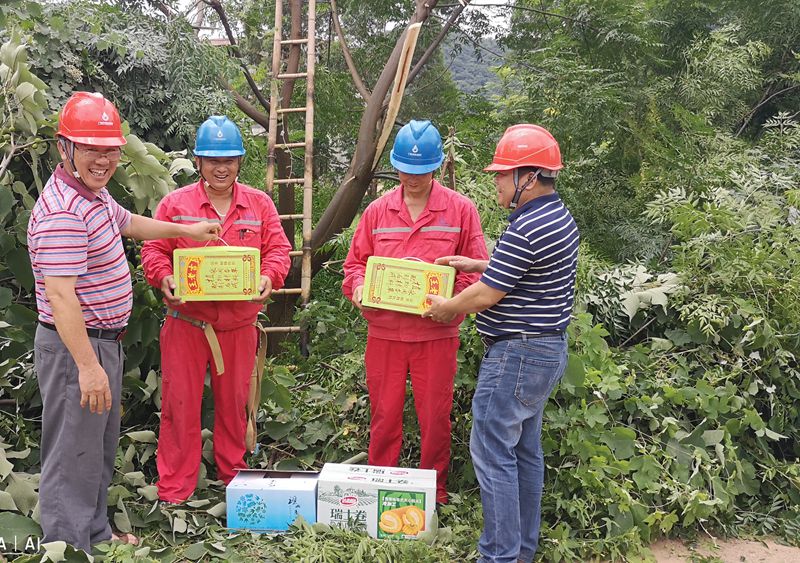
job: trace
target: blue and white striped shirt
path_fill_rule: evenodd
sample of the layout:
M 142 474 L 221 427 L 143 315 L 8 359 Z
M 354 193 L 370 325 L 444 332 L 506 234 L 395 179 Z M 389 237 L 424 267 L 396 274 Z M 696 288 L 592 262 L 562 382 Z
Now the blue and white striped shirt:
M 533 199 L 515 210 L 509 217 L 510 224 L 499 240 L 481 280 L 484 284 L 507 293 L 498 303 L 477 315 L 476 324 L 480 333 L 494 337 L 514 333 L 533 334 L 564 332 L 569 322 L 573 304 L 579 242 L 579 233 L 573 218 L 556 192 Z

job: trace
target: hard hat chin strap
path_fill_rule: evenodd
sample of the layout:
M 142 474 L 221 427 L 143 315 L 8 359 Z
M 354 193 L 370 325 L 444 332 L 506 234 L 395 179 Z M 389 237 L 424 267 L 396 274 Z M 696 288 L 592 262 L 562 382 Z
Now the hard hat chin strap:
M 535 182 L 541 171 L 541 169 L 537 169 L 535 173 L 521 186 L 519 186 L 519 168 L 515 168 L 513 171 L 513 181 L 515 188 L 515 193 L 510 204 L 510 209 L 515 209 L 524 190 L 530 185 Z
M 75 144 L 74 142 L 63 137 L 59 137 L 58 141 L 66 154 L 71 166 L 74 177 L 80 181 L 81 179 L 80 174 L 77 169 L 74 159 L 75 149 Z

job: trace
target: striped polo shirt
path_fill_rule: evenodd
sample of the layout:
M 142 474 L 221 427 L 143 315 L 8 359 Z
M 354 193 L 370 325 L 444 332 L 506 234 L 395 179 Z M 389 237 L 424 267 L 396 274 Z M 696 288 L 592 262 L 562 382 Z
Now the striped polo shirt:
M 516 333 L 531 334 L 556 333 L 566 330 L 573 305 L 579 241 L 579 233 L 574 220 L 556 192 L 539 197 L 526 203 L 514 211 L 509 217 L 510 224 L 499 240 L 481 280 L 484 284 L 507 293 L 498 303 L 477 315 L 476 324 L 479 332 L 490 337 Z
M 54 323 L 52 307 L 46 295 L 44 281 L 45 276 L 77 276 L 76 292 L 87 328 L 119 329 L 126 325 L 132 309 L 132 288 L 130 272 L 120 234 L 130 222 L 131 214 L 117 204 L 105 188 L 96 193 L 89 190 L 66 172 L 60 164 L 45 186 L 31 213 L 27 232 L 28 248 L 36 285 L 36 299 L 40 322 Z

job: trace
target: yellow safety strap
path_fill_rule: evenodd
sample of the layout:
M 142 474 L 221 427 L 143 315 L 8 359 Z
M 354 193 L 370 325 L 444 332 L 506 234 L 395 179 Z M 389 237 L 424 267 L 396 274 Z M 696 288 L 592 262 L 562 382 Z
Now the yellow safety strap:
M 168 315 L 191 324 L 196 327 L 200 328 L 204 333 L 208 342 L 218 376 L 224 374 L 224 363 L 221 348 L 215 332 L 212 325 L 206 322 L 197 320 L 182 314 L 172 309 L 167 309 Z
M 267 334 L 264 328 L 260 323 L 256 322 L 255 325 L 258 331 L 258 337 L 259 339 L 257 351 L 256 360 L 251 377 L 248 400 L 246 406 L 246 411 L 247 425 L 245 439 L 245 446 L 248 451 L 255 452 L 257 435 L 256 418 L 261 395 L 261 386 L 265 362 L 267 347 Z

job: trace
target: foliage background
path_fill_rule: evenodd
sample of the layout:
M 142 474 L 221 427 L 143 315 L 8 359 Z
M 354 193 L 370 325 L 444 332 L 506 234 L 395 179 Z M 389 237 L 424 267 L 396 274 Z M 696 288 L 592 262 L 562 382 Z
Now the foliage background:
M 800 56 L 800 5 L 790 0 L 764 2 L 757 10 L 748 0 L 594 2 L 516 2 L 508 29 L 490 39 L 506 53 L 492 87 L 461 92 L 444 67 L 473 57 L 441 58 L 409 94 L 401 118 L 424 115 L 456 133 L 449 140 L 457 157 L 457 188 L 478 204 L 489 244 L 501 233 L 506 215 L 495 207 L 492 180 L 479 172 L 505 126 L 522 121 L 542 123 L 559 138 L 567 165 L 557 187 L 579 223 L 583 237 L 575 318 L 570 328 L 570 365 L 545 412 L 544 447 L 548 467 L 540 558 L 544 560 L 635 559 L 659 535 L 689 538 L 707 531 L 731 535 L 774 534 L 794 544 L 800 536 L 800 375 L 797 358 L 800 336 L 798 237 L 800 161 Z M 187 24 L 154 15 L 146 3 L 41 3 L 17 1 L 0 5 L 0 102 L 0 472 L 0 535 L 36 535 L 40 404 L 31 354 L 36 315 L 25 238 L 29 211 L 57 158 L 52 146 L 56 109 L 74 89 L 101 90 L 117 102 L 131 129 L 121 166 L 109 189 L 128 207 L 147 214 L 167 191 L 190 180 L 194 171 L 187 156 L 195 126 L 210 113 L 226 111 L 247 125 L 217 81 L 220 76 L 241 83 L 228 57 L 197 39 Z M 196 498 L 178 508 L 156 504 L 154 460 L 160 398 L 158 356 L 159 298 L 142 280 L 135 243 L 126 242 L 134 275 L 135 306 L 125 343 L 128 356 L 123 392 L 124 428 L 108 508 L 116 527 L 145 536 L 144 548 L 102 545 L 100 555 L 111 561 L 156 560 L 460 561 L 473 559 L 481 524 L 477 487 L 469 458 L 470 401 L 482 349 L 471 321 L 463 325 L 454 410 L 451 503 L 440 511 L 440 527 L 416 543 L 377 542 L 352 533 L 299 524 L 291 533 L 273 538 L 225 531 L 223 494 L 211 462 L 213 400 L 204 396 L 204 461 Z M 318 468 L 323 460 L 342 460 L 367 449 L 369 415 L 363 368 L 364 322 L 340 294 L 341 266 L 352 232 L 346 231 L 327 245 L 334 255 L 314 281 L 314 302 L 296 315 L 311 337 L 307 359 L 291 343 L 266 369 L 260 411 L 260 451 L 249 459 L 252 466 Z M 322 210 L 346 164 L 359 107 L 335 41 L 319 64 L 317 206 Z M 398 7 L 376 2 L 341 2 L 359 59 L 378 63 L 393 41 L 382 32 Z M 255 76 L 264 78 L 269 26 L 253 1 L 229 4 L 248 37 L 242 48 Z M 264 138 L 247 135 L 248 160 L 242 179 L 257 186 L 263 182 Z M 418 460 L 417 427 L 409 404 L 402 464 Z M 481 41 L 489 20 L 477 16 L 462 23 L 457 35 Z M 62 545 L 64 557 L 85 560 Z M 375 194 L 393 185 L 380 179 Z

